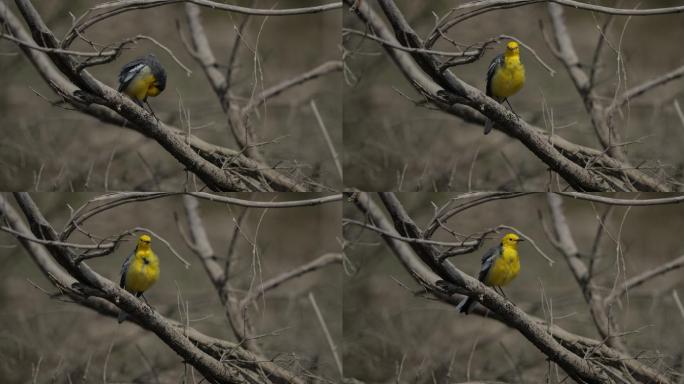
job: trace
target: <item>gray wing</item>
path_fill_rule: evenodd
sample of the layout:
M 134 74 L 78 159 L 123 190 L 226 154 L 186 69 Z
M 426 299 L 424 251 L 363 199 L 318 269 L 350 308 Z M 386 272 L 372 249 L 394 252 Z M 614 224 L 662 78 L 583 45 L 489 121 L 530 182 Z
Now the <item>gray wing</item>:
M 487 72 L 486 93 L 487 96 L 492 97 L 491 86 L 491 82 L 494 75 L 496 71 L 496 69 L 504 64 L 504 58 L 503 54 L 499 54 L 494 58 L 490 64 Z
M 487 275 L 494 262 L 501 254 L 501 245 L 491 248 L 483 255 L 482 260 L 482 264 L 480 273 L 478 277 L 480 281 L 484 282 Z
M 136 250 L 133 251 L 128 257 L 122 266 L 121 273 L 120 282 L 120 286 L 121 288 L 125 288 L 125 280 L 126 272 L 135 255 L 137 248 L 136 246 Z
M 118 91 L 120 92 L 126 88 L 130 82 L 145 66 L 145 58 L 138 58 L 124 65 L 119 75 L 119 86 Z

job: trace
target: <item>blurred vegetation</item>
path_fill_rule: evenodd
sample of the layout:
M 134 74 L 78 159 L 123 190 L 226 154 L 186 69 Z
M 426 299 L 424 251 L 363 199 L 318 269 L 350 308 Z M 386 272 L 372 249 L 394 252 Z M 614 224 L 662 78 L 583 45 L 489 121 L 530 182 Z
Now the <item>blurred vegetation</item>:
M 137 382 L 142 383 L 171 382 L 200 382 L 201 375 L 184 365 L 180 357 L 154 335 L 130 323 L 117 324 L 116 319 L 104 317 L 78 305 L 51 299 L 43 290 L 53 294 L 56 290 L 13 238 L 4 232 L 0 232 L 0 370 L 2 383 L 58 383 L 103 382 Z M 208 335 L 229 340 L 234 338 L 217 295 L 202 266 L 181 238 L 175 220 L 176 214 L 182 226 L 186 228 L 184 209 L 179 196 L 120 206 L 86 222 L 86 228 L 97 235 L 112 235 L 137 226 L 146 227 L 163 237 L 192 265 L 188 270 L 160 241 L 153 241 L 153 248 L 161 260 L 161 279 L 145 294 L 158 313 L 179 321 L 181 308 L 188 305 L 191 326 Z M 335 341 L 341 345 L 341 267 L 335 264 L 286 283 L 255 302 L 251 318 L 266 356 L 294 371 L 308 370 L 313 374 L 331 378 L 339 376 L 331 352 L 307 295 L 313 293 Z M 236 246 L 237 263 L 233 266 L 230 278 L 237 289 L 241 290 L 312 260 L 326 252 L 339 252 L 341 204 L 333 203 L 313 207 L 282 209 L 251 209 L 241 226 L 243 232 Z M 234 227 L 233 218 L 239 215 L 242 209 L 200 200 L 200 212 L 213 247 L 223 264 Z M 58 231 L 69 218 L 69 206 L 76 208 L 96 195 L 86 194 L 39 193 L 31 195 L 49 220 Z M 87 262 L 99 273 L 117 282 L 121 265 L 135 245 L 131 239 L 110 256 Z M 320 196 L 311 194 L 251 195 L 254 200 L 295 200 Z M 75 234 L 70 241 L 87 243 L 82 236 Z M 256 240 L 258 258 L 254 256 L 250 242 Z M 233 194 L 234 197 L 250 198 L 250 194 Z
M 355 36 L 344 43 L 351 54 L 345 61 L 359 81 L 344 88 L 344 107 L 345 185 L 367 191 L 388 191 L 543 190 L 548 181 L 547 167 L 519 142 L 497 131 L 487 136 L 482 135 L 483 128 L 465 123 L 458 118 L 417 106 L 405 97 L 422 101 L 378 43 Z M 526 49 L 521 49 L 522 59 L 526 67 L 527 81 L 523 89 L 509 100 L 517 113 L 530 123 L 551 130 L 549 115 L 552 113 L 555 132 L 575 143 L 599 148 L 596 137 L 580 97 L 563 66 L 548 49 L 540 30 L 540 21 L 549 34 L 551 26 L 544 3 L 491 12 L 467 20 L 450 29 L 449 36 L 461 44 L 469 45 L 503 34 L 514 36 L 533 48 L 540 57 L 557 71 L 553 78 Z M 649 169 L 663 165 L 665 173 L 681 179 L 684 172 L 684 161 L 678 144 L 684 141 L 684 130 L 674 107 L 674 99 L 684 106 L 684 79 L 678 79 L 656 89 L 630 103 L 625 120 L 618 118 L 617 124 L 626 142 L 639 141 L 628 146 L 627 153 L 633 164 Z M 616 17 L 606 35 L 614 49 L 620 49 L 627 83 L 620 83 L 621 89 L 632 87 L 683 65 L 680 37 L 684 31 L 680 14 L 646 17 Z M 589 69 L 599 35 L 598 26 L 602 25 L 606 16 L 564 7 L 566 22 L 581 63 Z M 419 36 L 426 36 L 435 25 L 435 13 L 440 17 L 464 1 L 433 0 L 426 7 L 424 2 L 396 0 L 397 4 Z M 451 68 L 454 74 L 468 83 L 483 90 L 489 62 L 505 48 L 503 44 L 496 45 L 475 63 Z M 611 99 L 618 84 L 617 69 L 618 59 L 613 48 L 605 47 L 602 67 L 597 78 L 599 95 Z M 672 6 L 672 2 L 663 0 L 643 2 L 627 0 L 592 2 L 624 8 L 654 8 Z M 355 15 L 344 12 L 344 27 L 364 31 L 364 27 Z M 453 47 L 442 39 L 433 49 L 453 52 Z
M 497 321 L 457 314 L 455 308 L 414 294 L 421 289 L 378 235 L 370 231 L 351 225 L 343 230 L 348 243 L 346 254 L 358 269 L 357 274 L 344 278 L 344 359 L 345 375 L 363 380 L 368 383 L 455 383 L 470 380 L 497 380 L 513 383 L 559 383 L 566 377 L 560 368 L 551 368 L 545 356 L 516 331 L 508 328 Z M 549 320 L 553 315 L 553 323 L 571 332 L 593 338 L 598 336 L 582 293 L 563 258 L 546 239 L 538 213 L 550 220 L 544 194 L 534 194 L 513 199 L 496 201 L 470 209 L 452 218 L 446 225 L 460 234 L 468 234 L 502 225 L 512 226 L 534 239 L 538 246 L 556 261 L 552 266 L 526 242 L 520 246 L 522 268 L 519 277 L 504 289 L 509 299 L 532 315 Z M 683 254 L 684 246 L 678 232 L 672 230 L 680 225 L 684 207 L 680 205 L 645 207 L 615 207 L 606 220 L 607 231 L 600 246 L 596 267 L 597 282 L 603 295 L 616 284 L 643 271 L 658 266 Z M 652 280 L 630 292 L 612 312 L 630 352 L 663 372 L 669 367 L 681 373 L 684 360 L 682 316 L 673 297 L 673 292 L 684 298 L 684 281 L 681 269 Z M 565 214 L 580 252 L 590 253 L 598 225 L 597 217 L 604 213 L 606 206 L 564 198 Z M 411 217 L 423 228 L 432 218 L 434 211 L 431 201 L 441 207 L 451 197 L 444 193 L 404 193 L 398 195 Z M 478 276 L 481 256 L 486 249 L 498 243 L 493 237 L 477 252 L 451 258 L 454 265 L 472 276 Z M 363 220 L 352 204 L 346 203 L 344 216 Z M 438 230 L 435 240 L 454 240 Z M 659 197 L 654 194 L 643 194 L 642 198 Z M 621 253 L 618 257 L 618 239 Z
M 154 141 L 128 129 L 104 124 L 88 116 L 52 105 L 44 99 L 59 100 L 12 42 L 0 40 L 0 135 L 0 190 L 41 190 L 182 190 L 188 181 L 183 167 Z M 184 4 L 178 3 L 165 6 L 127 12 L 97 24 L 86 35 L 97 43 L 107 44 L 140 34 L 150 36 L 170 48 L 179 59 L 193 71 L 190 77 L 158 46 L 146 41 L 131 46 L 114 62 L 89 69 L 92 74 L 111 87 L 117 88 L 120 68 L 135 57 L 154 51 L 169 73 L 165 93 L 149 100 L 158 117 L 165 122 L 187 130 L 186 113 L 195 135 L 211 143 L 237 149 L 221 107 L 202 70 L 184 48 L 175 23 L 188 40 Z M 336 147 L 341 152 L 341 74 L 333 73 L 301 85 L 269 101 L 252 120 L 260 142 L 274 142 L 263 146 L 262 151 L 271 164 L 291 168 L 295 175 L 305 175 L 331 188 L 340 189 L 339 177 L 308 101 L 314 99 Z M 240 47 L 232 94 L 249 99 L 254 87 L 256 92 L 298 75 L 327 61 L 339 58 L 339 37 L 341 22 L 339 10 L 315 14 L 279 17 L 251 17 L 243 36 L 247 42 Z M 219 65 L 225 70 L 237 29 L 244 16 L 201 7 L 202 20 Z M 78 16 L 96 4 L 91 1 L 34 1 L 36 7 L 57 37 L 64 36 L 71 24 L 71 14 Z M 255 2 L 258 7 L 269 8 L 275 4 L 279 8 L 300 7 L 302 2 L 286 0 L 275 2 Z M 72 47 L 75 51 L 91 49 L 84 43 L 77 40 Z M 255 63 L 253 50 L 259 52 L 259 62 Z M 16 15 L 20 15 L 14 4 L 10 6 Z

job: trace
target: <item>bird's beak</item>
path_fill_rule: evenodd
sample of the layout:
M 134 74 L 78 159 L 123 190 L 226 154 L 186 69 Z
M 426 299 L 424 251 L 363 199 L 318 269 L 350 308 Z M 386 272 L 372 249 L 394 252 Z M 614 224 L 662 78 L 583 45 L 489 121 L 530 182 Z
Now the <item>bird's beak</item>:
M 519 242 L 523 242 L 526 240 L 522 238 L 520 238 L 516 241 Z

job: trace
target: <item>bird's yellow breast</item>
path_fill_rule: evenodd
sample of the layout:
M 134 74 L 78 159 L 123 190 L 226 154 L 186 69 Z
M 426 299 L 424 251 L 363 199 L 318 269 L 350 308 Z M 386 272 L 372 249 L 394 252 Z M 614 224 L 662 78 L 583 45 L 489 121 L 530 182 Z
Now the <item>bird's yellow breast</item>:
M 149 67 L 145 66 L 130 82 L 124 91 L 129 96 L 138 100 L 145 100 L 149 96 L 156 96 L 160 93 L 159 89 L 155 86 L 156 80 Z
M 133 293 L 144 292 L 148 289 L 158 280 L 160 272 L 159 265 L 159 261 L 156 255 L 151 250 L 145 251 L 140 251 L 139 249 L 128 267 L 125 278 L 125 289 Z
M 501 257 L 497 258 L 495 261 L 486 277 L 485 284 L 492 286 L 505 286 L 517 276 L 520 270 L 520 261 L 517 250 L 512 247 L 503 247 Z
M 498 98 L 506 98 L 516 93 L 521 89 L 525 82 L 525 71 L 519 57 L 520 56 L 504 57 L 504 65 L 499 68 L 493 75 L 491 83 L 491 89 L 492 95 Z

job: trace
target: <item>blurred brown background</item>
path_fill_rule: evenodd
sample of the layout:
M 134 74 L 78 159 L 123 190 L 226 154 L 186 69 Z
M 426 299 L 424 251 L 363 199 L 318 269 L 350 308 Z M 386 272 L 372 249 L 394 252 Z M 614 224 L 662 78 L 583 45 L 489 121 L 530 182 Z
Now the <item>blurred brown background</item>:
M 130 130 L 104 124 L 88 116 L 52 106 L 37 93 L 54 102 L 57 98 L 12 42 L 0 41 L 0 190 L 106 190 L 182 190 L 186 179 L 184 168 L 155 142 Z M 154 51 L 168 72 L 167 88 L 161 95 L 149 100 L 157 116 L 165 122 L 186 130 L 184 113 L 188 113 L 194 134 L 211 143 L 237 149 L 218 100 L 200 68 L 181 43 L 175 22 L 180 22 L 182 32 L 189 40 L 183 3 L 179 3 L 145 10 L 137 10 L 112 17 L 88 30 L 87 36 L 104 45 L 142 34 L 152 37 L 172 50 L 177 57 L 193 71 L 190 77 L 159 47 L 146 40 L 131 46 L 115 62 L 89 69 L 94 76 L 115 89 L 118 85 L 117 77 L 122 66 L 134 58 Z M 314 181 L 336 189 L 341 188 L 339 177 L 309 102 L 314 99 L 336 147 L 341 153 L 341 74 L 336 72 L 301 85 L 269 101 L 252 120 L 260 142 L 277 141 L 262 147 L 262 151 L 271 164 L 294 168 L 296 173 L 311 177 Z M 256 78 L 258 82 L 256 92 L 298 75 L 330 60 L 338 59 L 341 19 L 339 9 L 316 14 L 266 18 L 252 16 L 243 34 L 249 47 L 241 45 L 232 92 L 237 96 L 249 98 Z M 244 16 L 201 7 L 201 17 L 216 58 L 224 72 L 237 28 Z M 61 38 L 71 25 L 70 12 L 77 17 L 96 4 L 90 1 L 35 1 L 34 4 L 56 36 Z M 254 6 L 261 8 L 290 8 L 303 6 L 298 0 L 256 1 Z M 78 40 L 71 49 L 88 51 L 89 47 Z M 252 51 L 257 48 L 261 66 L 256 69 Z M 106 185 L 105 180 L 109 158 L 113 156 Z M 7 4 L 16 14 L 20 16 L 14 4 Z
M 181 358 L 153 334 L 127 322 L 119 325 L 115 318 L 106 318 L 80 306 L 51 299 L 33 284 L 53 294 L 55 290 L 15 240 L 4 232 L 0 232 L 0 376 L 2 383 L 48 383 L 102 382 L 106 370 L 107 383 L 124 382 L 155 383 L 155 373 L 161 382 L 192 382 L 189 365 L 185 373 Z M 159 240 L 153 240 L 153 247 L 161 262 L 161 278 L 145 295 L 158 312 L 179 321 L 181 305 L 189 304 L 190 326 L 208 335 L 229 340 L 234 338 L 217 295 L 201 264 L 180 237 L 173 217 L 176 213 L 187 233 L 182 198 L 177 196 L 117 207 L 86 222 L 86 228 L 97 235 L 112 235 L 137 226 L 148 228 L 166 239 L 192 265 L 188 270 Z M 329 378 L 339 377 L 328 345 L 307 295 L 312 291 L 335 342 L 341 344 L 341 267 L 337 264 L 305 275 L 282 285 L 255 302 L 259 311 L 251 310 L 251 317 L 265 355 L 295 372 L 309 371 L 313 374 Z M 241 236 L 236 249 L 237 263 L 232 269 L 231 279 L 236 288 L 247 289 L 253 278 L 259 283 L 329 252 L 340 252 L 341 203 L 330 203 L 314 207 L 279 209 L 252 209 L 242 224 L 244 235 L 257 244 L 259 256 L 257 266 L 253 265 L 252 246 Z M 238 216 L 242 209 L 200 200 L 200 212 L 212 244 L 223 265 L 233 227 L 233 215 Z M 76 208 L 96 195 L 82 194 L 37 193 L 32 196 L 47 218 L 60 231 L 69 216 L 68 206 Z M 135 245 L 132 240 L 122 245 L 114 254 L 87 262 L 95 271 L 118 282 L 121 265 Z M 229 196 L 266 201 L 297 200 L 321 196 L 313 194 L 258 194 L 233 194 Z M 86 243 L 82 237 L 75 235 L 69 241 Z M 194 371 L 195 382 L 200 382 L 201 375 Z
M 464 123 L 458 118 L 417 106 L 397 91 L 417 100 L 421 100 L 378 43 L 352 35 L 345 43 L 346 49 L 355 53 L 345 61 L 359 80 L 353 85 L 346 84 L 344 90 L 344 107 L 345 185 L 367 191 L 544 190 L 548 177 L 547 167 L 519 142 L 497 131 L 487 136 L 482 135 L 483 127 Z M 462 44 L 471 44 L 504 34 L 516 37 L 533 48 L 557 73 L 552 77 L 527 50 L 521 48 L 522 60 L 526 67 L 527 79 L 524 89 L 509 99 L 515 111 L 530 123 L 550 130 L 548 115 L 552 109 L 555 132 L 575 143 L 600 148 L 581 99 L 562 64 L 556 59 L 545 44 L 539 25 L 540 20 L 549 34 L 551 27 L 545 3 L 486 13 L 462 22 L 450 30 L 448 36 Z M 666 173 L 681 181 L 684 170 L 684 159 L 681 155 L 681 144 L 684 140 L 684 127 L 677 115 L 673 102 L 677 99 L 684 110 L 683 79 L 677 79 L 629 103 L 627 123 L 618 118 L 617 125 L 626 141 L 641 140 L 628 147 L 627 153 L 632 163 L 647 168 L 663 166 Z M 607 35 L 612 46 L 621 50 L 629 88 L 684 65 L 680 39 L 684 31 L 681 14 L 638 17 L 616 17 Z M 606 16 L 564 7 L 566 23 L 581 63 L 589 68 L 599 36 L 597 25 L 602 25 Z M 397 0 L 396 4 L 419 35 L 424 38 L 435 25 L 435 13 L 440 17 L 465 1 L 434 0 L 429 2 Z M 491 60 L 505 48 L 498 43 L 477 62 L 452 68 L 455 75 L 472 85 L 484 90 L 487 69 Z M 602 68 L 597 78 L 598 93 L 612 100 L 617 82 L 617 56 L 610 47 L 605 47 Z M 591 3 L 626 8 L 654 8 L 674 6 L 682 2 L 653 0 L 646 2 L 626 0 L 622 1 L 595 1 Z M 344 27 L 362 31 L 366 30 L 355 15 L 344 12 Z M 453 51 L 453 47 L 442 40 L 433 49 Z M 469 169 L 477 152 L 477 158 L 469 182 Z M 543 114 L 544 107 L 548 110 L 546 123 Z M 380 7 L 373 7 L 382 16 Z
M 566 376 L 562 370 L 553 368 L 549 379 L 547 358 L 520 334 L 496 321 L 458 314 L 454 307 L 415 296 L 409 290 L 420 290 L 418 286 L 377 234 L 350 224 L 344 231 L 348 244 L 346 253 L 359 272 L 344 279 L 344 359 L 345 375 L 363 380 L 368 383 L 465 383 L 469 365 L 470 381 L 498 380 L 510 383 L 558 383 Z M 532 238 L 543 251 L 556 261 L 551 267 L 528 242 L 520 245 L 522 269 L 519 277 L 503 289 L 509 299 L 532 315 L 549 320 L 549 312 L 541 310 L 542 298 L 551 305 L 554 323 L 571 332 L 593 338 L 598 337 L 583 296 L 564 259 L 546 239 L 538 215 L 539 210 L 549 220 L 546 198 L 542 193 L 480 205 L 454 217 L 446 224 L 458 233 L 467 234 L 502 225 L 513 226 Z M 653 268 L 684 254 L 684 245 L 678 230 L 684 210 L 681 204 L 655 207 L 615 207 L 607 221 L 608 233 L 604 236 L 596 266 L 597 280 L 602 295 L 607 294 L 613 285 L 648 269 Z M 673 298 L 673 290 L 684 300 L 684 271 L 675 270 L 630 292 L 612 312 L 621 330 L 629 334 L 623 339 L 632 354 L 661 371 L 673 370 L 681 375 L 684 353 L 681 341 L 684 337 L 683 316 Z M 598 224 L 596 216 L 603 213 L 606 206 L 564 198 L 565 214 L 580 251 L 589 254 Z M 411 216 L 422 229 L 431 220 L 434 213 L 431 201 L 441 207 L 451 196 L 445 193 L 404 193 L 397 195 Z M 482 254 L 499 241 L 492 236 L 479 251 L 450 259 L 455 266 L 477 278 Z M 352 204 L 345 203 L 345 217 L 364 220 Z M 434 240 L 454 241 L 439 230 Z M 623 257 L 617 258 L 617 239 L 621 244 Z M 641 198 L 663 197 L 655 194 L 642 194 Z

